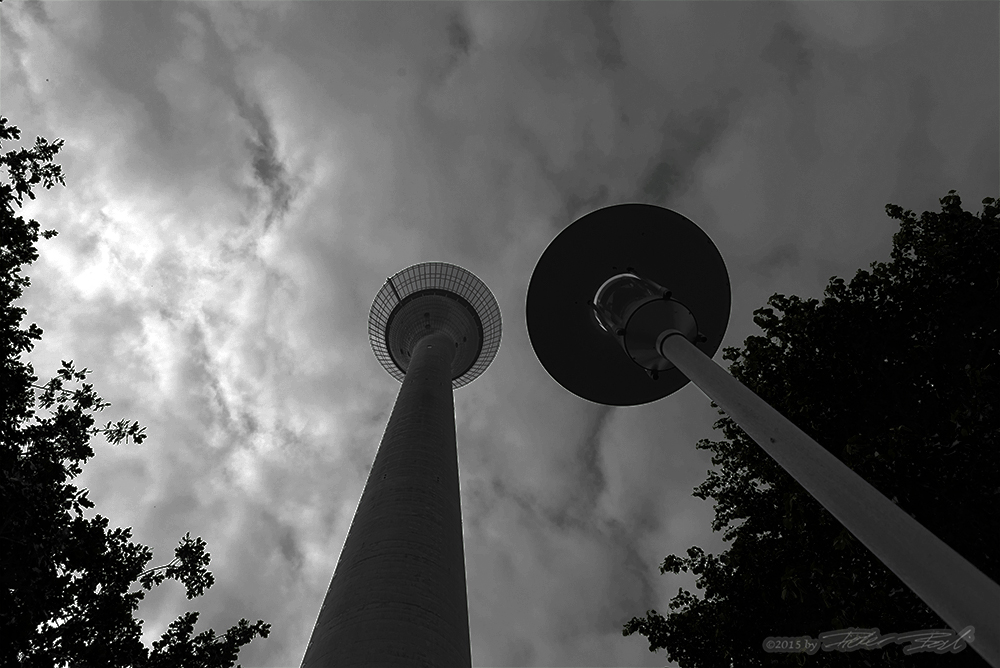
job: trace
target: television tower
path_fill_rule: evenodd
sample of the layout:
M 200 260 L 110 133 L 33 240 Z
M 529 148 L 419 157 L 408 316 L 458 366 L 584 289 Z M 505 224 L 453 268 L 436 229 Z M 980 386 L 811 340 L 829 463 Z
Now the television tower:
M 489 288 L 470 271 L 444 262 L 425 262 L 408 267 L 387 280 L 373 301 L 368 324 L 370 344 L 377 359 L 401 386 L 303 660 L 303 668 L 354 666 L 472 666 L 455 426 L 453 390 L 466 385 L 485 371 L 498 351 L 501 335 L 501 311 Z

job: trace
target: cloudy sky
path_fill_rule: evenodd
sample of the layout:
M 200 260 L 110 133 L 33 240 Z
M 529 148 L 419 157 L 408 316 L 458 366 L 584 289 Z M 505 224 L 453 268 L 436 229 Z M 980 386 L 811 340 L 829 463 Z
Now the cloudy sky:
M 366 329 L 370 303 L 388 275 L 414 263 L 439 260 L 466 267 L 492 288 L 505 318 L 502 345 L 489 371 L 455 395 L 473 656 L 476 666 L 658 666 L 667 661 L 639 636 L 621 637 L 623 623 L 667 602 L 690 578 L 658 575 L 662 558 L 696 544 L 717 552 L 726 546 L 710 528 L 713 505 L 690 495 L 712 465 L 696 441 L 720 436 L 709 400 L 692 385 L 653 405 L 607 408 L 576 398 L 551 380 L 532 353 L 523 316 L 531 269 L 549 242 L 571 221 L 600 206 L 637 200 L 676 209 L 704 227 L 726 259 L 734 293 L 726 347 L 758 333 L 751 315 L 774 292 L 818 298 L 828 280 L 888 258 L 896 225 L 883 211 L 889 201 L 921 213 L 954 188 L 970 210 L 1000 191 L 998 132 L 998 4 L 983 2 L 580 3 L 22 2 L 0 4 L 0 105 L 25 140 L 63 138 L 66 185 L 39 196 L 24 212 L 61 233 L 41 246 L 23 304 L 46 334 L 30 358 L 44 382 L 65 358 L 90 368 L 97 391 L 112 404 L 100 420 L 137 419 L 150 436 L 142 446 L 95 443 L 97 452 L 80 479 L 103 514 L 154 548 L 154 564 L 165 563 L 185 531 L 207 540 L 217 585 L 191 603 L 176 582 L 159 587 L 141 606 L 148 644 L 186 609 L 202 611 L 200 627 L 223 631 L 242 617 L 270 621 L 273 635 L 243 649 L 243 666 L 294 666 L 299 664 L 399 387 L 372 356 Z

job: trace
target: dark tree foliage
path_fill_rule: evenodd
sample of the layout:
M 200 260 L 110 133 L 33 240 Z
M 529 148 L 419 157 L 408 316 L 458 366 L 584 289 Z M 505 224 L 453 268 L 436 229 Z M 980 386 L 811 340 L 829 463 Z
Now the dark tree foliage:
M 871 272 L 859 270 L 849 285 L 833 276 L 822 301 L 775 294 L 753 317 L 765 335 L 747 337 L 744 350 L 730 346 L 723 351 L 730 373 L 992 579 L 1000 581 L 1000 498 L 997 401 L 1000 354 L 1000 252 L 997 199 L 986 198 L 981 216 L 963 210 L 955 190 L 940 200 L 942 213 L 924 212 L 920 218 L 896 205 L 885 206 L 888 217 L 900 221 L 889 263 L 873 263 Z M 890 644 L 879 650 L 819 652 L 815 655 L 766 653 L 761 646 L 767 636 L 811 636 L 846 628 L 877 628 L 883 634 L 949 627 L 726 416 L 715 424 L 728 441 L 701 440 L 696 447 L 712 451 L 715 470 L 695 491 L 696 497 L 715 500 L 713 529 L 732 545 L 718 556 L 691 546 L 686 557 L 666 556 L 660 573 L 692 572 L 703 597 L 680 589 L 665 616 L 653 610 L 624 624 L 623 635 L 640 634 L 684 668 L 782 665 L 847 666 L 987 666 L 970 646 L 955 654 L 904 654 L 902 645 Z
M 145 439 L 144 428 L 124 420 L 95 429 L 93 414 L 108 406 L 84 380 L 89 371 L 64 361 L 56 376 L 40 386 L 31 366 L 20 359 L 41 338 L 42 330 L 32 323 L 26 330 L 19 327 L 26 310 L 13 305 L 30 283 L 20 269 L 38 259 L 39 223 L 14 214 L 25 198 L 35 199 L 32 188 L 40 184 L 47 189 L 64 182 L 61 167 L 52 162 L 63 141 L 48 142 L 38 137 L 33 148 L 7 152 L 0 157 L 11 182 L 0 182 L 0 326 L 0 351 L 3 361 L 0 443 L 0 666 L 165 667 L 232 667 L 241 648 L 258 636 L 267 638 L 271 626 L 260 621 L 252 625 L 244 619 L 219 637 L 210 629 L 192 638 L 198 612 L 189 612 L 174 621 L 150 650 L 140 640 L 142 622 L 133 616 L 146 592 L 169 578 L 183 583 L 189 599 L 199 596 L 214 583 L 204 540 L 185 535 L 169 564 L 147 570 L 151 549 L 132 542 L 130 528 L 108 530 L 109 520 L 99 515 L 87 519 L 84 511 L 94 507 L 86 492 L 69 483 L 94 452 L 89 443 L 92 436 L 102 433 L 113 446 L 131 438 L 137 445 Z M 20 139 L 20 131 L 0 117 L 0 142 Z M 57 233 L 48 229 L 40 234 L 47 240 Z M 81 385 L 71 390 L 65 384 Z

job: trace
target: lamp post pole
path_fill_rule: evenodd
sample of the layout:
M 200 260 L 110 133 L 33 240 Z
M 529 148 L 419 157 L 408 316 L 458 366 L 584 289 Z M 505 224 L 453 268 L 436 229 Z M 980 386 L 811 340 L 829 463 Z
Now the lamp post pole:
M 932 609 L 966 640 L 974 640 L 973 647 L 994 667 L 1000 666 L 997 626 L 1000 615 L 1000 587 L 954 550 L 933 534 L 699 350 L 679 332 L 674 331 L 661 338 L 660 352 L 731 417 L 751 438 Z

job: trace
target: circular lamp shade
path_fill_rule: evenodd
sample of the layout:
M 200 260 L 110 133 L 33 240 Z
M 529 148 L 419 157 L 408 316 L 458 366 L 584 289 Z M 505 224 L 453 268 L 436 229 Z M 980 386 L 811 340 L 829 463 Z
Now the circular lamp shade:
M 475 275 L 459 266 L 442 262 L 426 262 L 407 267 L 387 280 L 376 296 L 371 307 L 368 326 L 371 347 L 380 364 L 401 383 L 405 376 L 413 349 L 423 336 L 439 331 L 447 333 L 455 343 L 456 350 L 452 363 L 452 386 L 456 389 L 470 383 L 490 365 L 499 349 L 501 334 L 501 313 L 497 302 L 488 287 Z
M 706 233 L 685 216 L 663 207 L 639 203 L 628 203 L 601 208 L 578 219 L 556 236 L 539 258 L 529 283 L 526 301 L 526 320 L 529 337 L 535 354 L 550 376 L 567 390 L 594 403 L 619 406 L 646 404 L 671 394 L 690 382 L 676 367 L 659 372 L 656 381 L 624 352 L 616 338 L 602 327 L 589 303 L 608 279 L 629 271 L 663 286 L 695 316 L 697 331 L 706 338 L 694 344 L 710 358 L 719 349 L 727 327 L 731 303 L 729 277 L 721 254 Z

